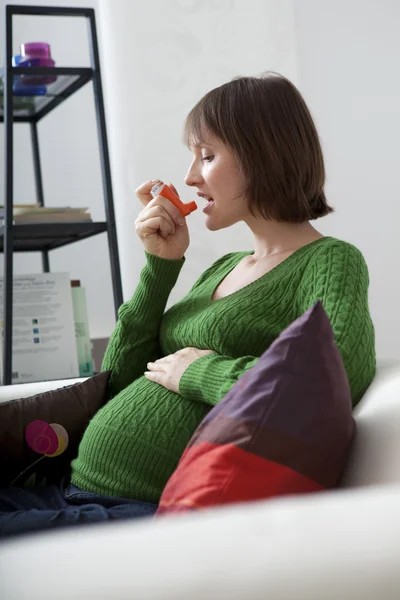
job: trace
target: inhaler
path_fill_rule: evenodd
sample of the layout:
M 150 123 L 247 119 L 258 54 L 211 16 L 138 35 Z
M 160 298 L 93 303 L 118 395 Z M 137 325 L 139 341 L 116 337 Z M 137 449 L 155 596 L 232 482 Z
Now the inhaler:
M 186 217 L 192 212 L 196 210 L 197 206 L 196 202 L 192 201 L 186 204 L 182 202 L 175 192 L 167 185 L 162 182 L 163 181 L 158 180 L 156 184 L 151 188 L 150 192 L 153 198 L 160 195 L 167 199 L 178 208 L 182 216 Z

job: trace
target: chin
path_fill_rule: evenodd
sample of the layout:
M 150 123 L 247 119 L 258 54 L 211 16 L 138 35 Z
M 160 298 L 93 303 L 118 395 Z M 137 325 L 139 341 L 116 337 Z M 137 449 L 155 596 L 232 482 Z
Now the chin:
M 225 229 L 230 227 L 238 222 L 238 220 L 224 220 L 213 219 L 211 216 L 206 218 L 206 220 L 205 224 L 208 230 L 211 231 L 217 231 Z
M 211 218 L 210 221 L 206 220 L 206 226 L 209 231 L 218 231 L 226 228 L 230 226 L 229 224 L 222 224 L 212 220 Z
M 205 224 L 206 226 L 206 228 L 210 231 L 217 231 L 222 228 L 216 223 L 211 220 L 210 221 L 209 223 L 207 219 Z

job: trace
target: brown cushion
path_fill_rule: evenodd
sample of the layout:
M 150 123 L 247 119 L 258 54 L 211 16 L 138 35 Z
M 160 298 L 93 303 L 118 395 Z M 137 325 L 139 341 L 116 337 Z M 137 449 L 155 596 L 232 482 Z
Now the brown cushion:
M 0 403 L 0 485 L 7 485 L 24 469 L 38 459 L 39 455 L 29 448 L 25 440 L 25 429 L 32 421 L 41 420 L 51 423 L 60 423 L 66 430 L 69 437 L 69 445 L 66 451 L 58 457 L 45 457 L 39 464 L 38 473 L 46 473 L 46 478 L 50 481 L 64 471 L 69 469 L 69 464 L 76 455 L 79 443 L 90 420 L 95 414 L 108 400 L 108 382 L 110 371 L 104 371 L 80 383 L 28 397 Z

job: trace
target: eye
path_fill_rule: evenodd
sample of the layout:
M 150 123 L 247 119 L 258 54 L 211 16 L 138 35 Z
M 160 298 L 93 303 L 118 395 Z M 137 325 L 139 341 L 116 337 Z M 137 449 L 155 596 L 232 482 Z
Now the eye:
M 210 155 L 208 156 L 202 157 L 202 159 L 200 159 L 204 162 L 205 161 L 210 162 L 214 159 L 214 155 Z

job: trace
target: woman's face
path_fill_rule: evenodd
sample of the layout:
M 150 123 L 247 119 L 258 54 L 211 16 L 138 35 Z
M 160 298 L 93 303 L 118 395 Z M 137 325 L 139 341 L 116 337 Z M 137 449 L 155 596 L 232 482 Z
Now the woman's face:
M 198 195 L 204 197 L 205 207 L 203 211 L 206 216 L 206 225 L 208 229 L 213 231 L 225 228 L 245 219 L 249 214 L 246 198 L 243 194 L 244 186 L 244 179 L 240 172 L 237 160 L 231 150 L 223 143 L 211 135 L 204 135 L 202 141 L 197 145 L 192 147 L 193 159 L 186 176 L 185 181 L 188 186 L 196 187 Z

